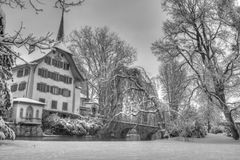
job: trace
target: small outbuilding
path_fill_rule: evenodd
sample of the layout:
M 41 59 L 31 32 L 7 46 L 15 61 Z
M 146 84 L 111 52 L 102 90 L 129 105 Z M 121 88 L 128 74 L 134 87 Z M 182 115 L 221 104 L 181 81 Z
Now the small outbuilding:
M 9 119 L 8 121 L 13 122 L 16 124 L 20 124 L 18 123 L 25 124 L 33 124 L 40 125 L 42 122 L 42 112 L 45 105 L 46 104 L 32 99 L 26 98 L 15 98 L 17 99 L 13 99 L 13 106 L 10 111 L 9 114 Z

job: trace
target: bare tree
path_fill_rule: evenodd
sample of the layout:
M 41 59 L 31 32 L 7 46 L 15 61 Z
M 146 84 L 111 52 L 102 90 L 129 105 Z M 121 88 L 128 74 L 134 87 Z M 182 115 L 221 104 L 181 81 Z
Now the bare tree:
M 115 69 L 111 72 L 110 77 L 103 85 L 104 86 L 102 92 L 104 98 L 103 103 L 103 113 L 108 120 L 112 119 L 120 114 L 127 115 L 128 118 L 131 115 L 136 116 L 140 113 L 151 113 L 156 114 L 158 118 L 158 122 L 164 122 L 164 117 L 165 105 L 159 100 L 157 92 L 151 80 L 148 76 L 143 68 L 133 68 L 122 65 Z
M 170 19 L 164 23 L 164 28 L 165 38 L 155 42 L 152 46 L 152 50 L 154 54 L 162 58 L 165 58 L 170 56 L 179 58 L 190 68 L 196 87 L 193 92 L 199 89 L 203 90 L 207 95 L 210 101 L 216 104 L 224 114 L 226 119 L 229 123 L 231 130 L 234 139 L 239 139 L 239 135 L 231 114 L 231 108 L 226 98 L 230 90 L 237 87 L 240 82 L 234 81 L 239 73 L 239 49 L 240 27 L 239 28 L 240 20 L 240 15 L 239 8 L 235 6 L 235 1 L 231 0 L 227 1 L 223 0 L 214 0 L 210 1 L 206 0 L 165 0 L 164 5 L 165 10 L 170 14 Z M 208 81 L 205 80 L 207 74 Z
M 169 106 L 174 112 L 171 112 L 171 116 L 172 120 L 175 120 L 177 117 L 177 113 L 179 110 L 179 105 L 183 99 L 184 97 L 184 93 L 188 85 L 187 80 L 187 76 L 186 72 L 176 60 L 172 59 L 171 60 L 167 62 L 163 62 L 162 66 L 160 67 L 159 74 L 159 79 L 162 85 L 162 90 L 165 95 L 164 98 L 166 99 Z
M 87 26 L 78 31 L 76 30 L 71 33 L 69 37 L 69 41 L 71 42 L 70 49 L 74 54 L 75 58 L 77 64 L 82 65 L 86 70 L 88 79 L 90 94 L 90 98 L 94 98 L 99 99 L 100 107 L 104 98 L 102 92 L 104 90 L 103 85 L 110 77 L 111 72 L 119 66 L 122 65 L 128 65 L 132 64 L 135 60 L 136 56 L 136 52 L 134 48 L 133 48 L 128 44 L 124 41 L 119 38 L 116 33 L 110 32 L 107 27 L 99 28 L 92 29 L 91 27 Z

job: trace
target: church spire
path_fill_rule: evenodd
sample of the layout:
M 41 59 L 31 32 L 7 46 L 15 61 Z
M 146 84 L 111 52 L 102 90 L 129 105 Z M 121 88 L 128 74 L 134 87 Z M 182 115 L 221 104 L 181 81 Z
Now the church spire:
M 64 7 L 62 10 L 62 15 L 60 24 L 57 36 L 57 41 L 63 41 L 64 37 Z

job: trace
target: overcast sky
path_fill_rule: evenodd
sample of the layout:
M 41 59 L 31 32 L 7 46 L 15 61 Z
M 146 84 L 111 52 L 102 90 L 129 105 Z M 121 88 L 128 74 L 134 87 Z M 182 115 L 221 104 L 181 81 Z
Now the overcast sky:
M 137 49 L 138 55 L 138 59 L 135 65 L 144 67 L 151 76 L 155 76 L 158 71 L 159 62 L 157 62 L 156 58 L 151 52 L 150 48 L 152 43 L 162 36 L 162 24 L 165 18 L 165 17 L 161 9 L 161 0 L 85 0 L 82 6 L 72 8 L 71 11 L 65 14 L 65 35 L 68 35 L 72 30 L 81 28 L 87 25 L 94 27 L 108 26 L 111 31 L 118 33 L 121 38 Z M 15 30 L 17 30 L 22 22 L 25 28 L 25 33 L 32 33 L 38 36 L 44 35 L 48 32 L 53 32 L 53 38 L 55 38 L 59 26 L 61 15 L 61 10 L 52 7 L 54 4 L 50 4 L 49 0 L 45 0 L 46 4 L 44 5 L 39 5 L 39 7 L 43 8 L 45 11 L 36 15 L 32 8 L 23 10 L 3 7 L 7 17 L 7 33 L 11 33 Z

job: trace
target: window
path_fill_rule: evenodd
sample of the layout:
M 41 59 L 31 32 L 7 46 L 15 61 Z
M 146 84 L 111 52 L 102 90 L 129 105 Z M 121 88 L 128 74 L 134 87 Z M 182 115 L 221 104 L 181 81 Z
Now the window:
M 72 84 L 72 78 L 67 76 L 59 75 L 59 79 L 58 80 L 68 84 Z
M 43 69 L 39 68 L 38 71 L 38 75 L 41 76 L 43 75 Z
M 70 97 L 71 93 L 71 91 L 67 89 L 62 89 L 62 95 L 65 97 Z
M 36 117 L 38 120 L 39 116 L 39 110 L 37 110 L 36 113 Z
M 52 77 L 51 77 L 53 80 L 57 80 L 57 73 L 53 72 L 52 73 Z
M 26 112 L 26 119 L 28 120 L 32 120 L 33 116 L 33 107 L 32 106 L 28 106 Z
M 39 100 L 40 102 L 45 103 L 45 99 L 43 98 L 39 98 Z
M 22 77 L 23 75 L 23 68 L 22 68 L 18 70 L 17 73 L 17 77 Z
M 68 83 L 71 84 L 72 84 L 72 78 L 69 77 L 68 79 Z
M 64 63 L 63 68 L 63 69 L 68 70 L 69 70 L 70 66 L 68 63 Z
M 49 78 L 56 81 L 61 81 L 67 84 L 72 84 L 73 79 L 70 77 L 62 75 L 57 72 L 51 72 L 46 69 L 40 68 L 38 70 L 38 75 L 39 75 L 45 78 Z
M 23 118 L 23 108 L 21 108 L 20 111 L 20 118 Z
M 66 83 L 67 83 L 67 77 L 65 76 L 63 76 L 63 82 Z
M 37 90 L 43 92 L 49 92 L 49 90 L 50 86 L 45 84 L 46 83 L 37 83 Z
M 53 100 L 52 99 L 52 103 L 51 108 L 53 109 L 57 109 L 57 101 Z
M 25 68 L 24 76 L 27 76 L 29 74 L 30 70 L 29 68 Z
M 63 75 L 59 75 L 59 81 L 65 82 L 64 81 L 64 76 Z
M 17 91 L 18 84 L 13 84 L 11 87 L 11 92 L 13 92 Z
M 63 62 L 59 61 L 59 66 L 58 64 L 59 68 L 63 68 Z
M 56 67 L 57 67 L 57 60 L 56 59 L 52 59 L 52 65 Z
M 47 57 L 49 56 L 45 57 L 44 61 L 45 61 L 46 64 L 51 65 L 51 57 Z
M 19 85 L 19 86 L 18 90 L 21 91 L 25 90 L 26 86 L 26 82 L 21 82 Z
M 63 102 L 62 106 L 62 110 L 67 111 L 68 109 L 68 103 L 64 102 Z
M 48 70 L 46 69 L 39 68 L 38 71 L 38 75 L 39 75 L 45 78 L 48 78 Z
M 48 78 L 51 78 L 52 76 L 52 72 L 48 71 Z
M 60 93 L 60 88 L 59 88 L 55 86 L 51 86 L 50 94 L 51 93 L 55 95 L 59 95 Z

